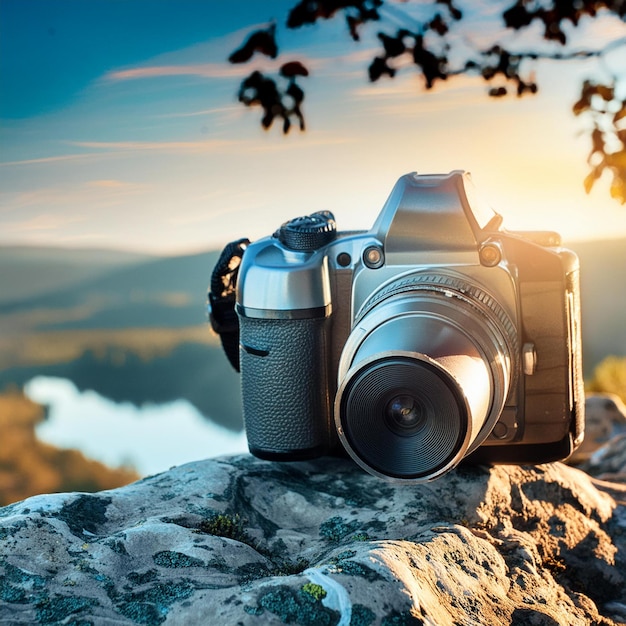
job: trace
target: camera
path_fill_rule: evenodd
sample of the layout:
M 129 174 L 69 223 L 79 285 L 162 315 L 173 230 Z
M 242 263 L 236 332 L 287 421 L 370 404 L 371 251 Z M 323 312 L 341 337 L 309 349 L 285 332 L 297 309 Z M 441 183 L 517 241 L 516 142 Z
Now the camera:
M 579 264 L 575 253 L 561 247 L 559 235 L 549 231 L 506 231 L 502 217 L 479 200 L 468 173 L 455 171 L 446 174 L 401 176 L 370 231 L 338 232 L 333 214 L 325 211 L 287 221 L 272 235 L 243 246 L 230 305 L 237 312 L 228 329 L 217 321 L 220 298 L 212 288 L 212 318 L 219 333 L 237 333 L 245 425 L 250 452 L 260 458 L 279 461 L 296 461 L 346 453 L 370 474 L 398 481 L 419 482 L 436 479 L 463 461 L 512 464 L 541 463 L 565 459 L 580 445 L 584 432 L 584 391 L 582 382 Z

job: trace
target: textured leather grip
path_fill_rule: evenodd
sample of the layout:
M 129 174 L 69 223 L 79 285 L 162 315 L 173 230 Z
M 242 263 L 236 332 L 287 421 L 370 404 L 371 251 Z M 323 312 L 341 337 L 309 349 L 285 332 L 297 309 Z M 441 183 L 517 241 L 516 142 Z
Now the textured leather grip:
M 320 456 L 329 452 L 330 420 L 328 394 L 326 337 L 326 319 L 283 320 L 247 318 L 242 316 L 240 320 L 240 357 L 242 380 L 244 418 L 250 451 L 261 458 L 277 460 L 299 460 Z

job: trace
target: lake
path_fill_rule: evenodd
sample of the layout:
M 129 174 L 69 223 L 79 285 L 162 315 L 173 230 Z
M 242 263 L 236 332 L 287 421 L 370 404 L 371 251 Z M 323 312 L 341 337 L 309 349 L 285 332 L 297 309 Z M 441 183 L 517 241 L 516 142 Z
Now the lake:
M 143 404 L 140 408 L 130 403 L 116 403 L 91 390 L 81 391 L 68 379 L 38 375 L 25 384 L 24 392 L 32 400 L 48 407 L 48 418 L 35 428 L 38 439 L 57 447 L 78 449 L 88 457 L 102 462 L 112 467 L 131 466 L 142 476 L 153 474 L 190 461 L 248 451 L 245 433 L 230 431 L 208 420 L 186 399 L 163 404 Z

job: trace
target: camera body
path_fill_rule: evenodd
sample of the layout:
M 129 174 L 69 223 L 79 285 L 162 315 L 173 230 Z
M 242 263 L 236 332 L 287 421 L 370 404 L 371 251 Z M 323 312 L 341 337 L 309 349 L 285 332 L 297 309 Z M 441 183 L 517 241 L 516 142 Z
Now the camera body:
M 493 463 L 541 463 L 566 458 L 581 443 L 584 429 L 584 395 L 581 361 L 579 271 L 577 255 L 560 247 L 559 235 L 549 232 L 509 232 L 502 228 L 502 218 L 477 200 L 469 175 L 459 170 L 443 175 L 408 174 L 400 178 L 370 231 L 336 232 L 333 215 L 325 211 L 285 223 L 275 234 L 252 243 L 246 250 L 239 269 L 236 310 L 238 315 L 244 418 L 250 451 L 260 458 L 282 461 L 302 460 L 345 451 L 361 466 L 374 475 L 401 481 L 421 482 L 439 477 L 465 459 Z

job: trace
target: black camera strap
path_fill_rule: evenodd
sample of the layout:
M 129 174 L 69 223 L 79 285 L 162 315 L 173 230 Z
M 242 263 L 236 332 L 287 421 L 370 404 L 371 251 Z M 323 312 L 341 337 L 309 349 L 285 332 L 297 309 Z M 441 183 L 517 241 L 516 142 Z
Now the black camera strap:
M 208 297 L 210 322 L 213 329 L 220 337 L 224 351 L 229 361 L 236 371 L 240 372 L 239 361 L 239 321 L 235 309 L 237 279 L 242 257 L 250 241 L 245 238 L 227 244 L 213 269 Z

